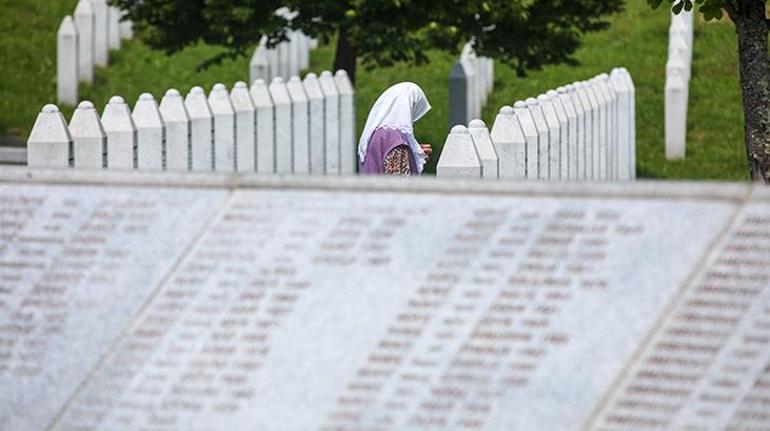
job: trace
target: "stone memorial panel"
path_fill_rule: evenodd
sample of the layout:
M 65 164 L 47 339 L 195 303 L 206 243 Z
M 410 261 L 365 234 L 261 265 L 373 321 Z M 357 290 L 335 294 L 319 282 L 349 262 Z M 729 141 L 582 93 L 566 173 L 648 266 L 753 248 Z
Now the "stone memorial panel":
M 43 430 L 114 340 L 166 275 L 225 196 L 223 191 L 160 190 L 147 188 L 124 188 L 68 187 L 1 184 L 0 190 L 0 368 L 0 430 Z
M 770 291 L 770 194 L 747 186 L 652 184 L 563 185 L 419 180 L 396 182 L 373 178 L 274 178 L 213 176 L 175 175 L 173 180 L 149 187 L 158 176 L 88 173 L 104 186 L 59 186 L 56 181 L 83 183 L 82 172 L 51 173 L 36 182 L 37 171 L 10 169 L 0 175 L 3 244 L 0 251 L 0 427 L 4 429 L 322 430 L 597 429 L 699 428 L 730 429 L 767 429 Z

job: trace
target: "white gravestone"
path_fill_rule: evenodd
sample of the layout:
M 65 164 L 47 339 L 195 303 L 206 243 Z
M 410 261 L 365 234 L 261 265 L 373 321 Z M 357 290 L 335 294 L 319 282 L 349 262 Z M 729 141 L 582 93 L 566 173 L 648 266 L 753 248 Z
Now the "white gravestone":
M 339 94 L 339 101 L 340 111 L 339 115 L 340 127 L 340 172 L 344 175 L 350 175 L 356 173 L 357 167 L 356 113 L 355 110 L 355 94 L 353 86 L 347 74 L 344 70 L 338 70 L 335 74 L 334 78 Z
M 109 47 L 109 12 L 106 0 L 90 0 L 91 2 L 95 17 L 94 23 L 94 53 L 95 65 L 104 67 L 108 65 Z
M 472 137 L 466 127 L 461 125 L 458 125 L 453 127 L 445 142 L 439 159 L 436 166 L 436 175 L 439 177 L 463 177 L 480 178 L 482 175 L 482 163 L 476 151 Z
M 256 110 L 257 123 L 256 124 L 257 172 L 264 173 L 271 173 L 275 172 L 275 107 L 268 87 L 263 80 L 259 79 L 252 83 L 250 90 L 250 94 Z
M 266 49 L 266 37 L 263 36 L 259 44 L 256 48 L 250 60 L 249 67 L 249 74 L 251 83 L 258 79 L 268 80 L 272 79 L 271 75 L 270 64 Z
M 613 95 L 607 89 L 606 83 L 601 75 L 591 78 L 590 82 L 598 99 L 600 100 L 605 110 L 604 115 L 605 121 L 603 131 L 605 136 L 604 143 L 602 147 L 601 159 L 605 165 L 604 176 L 604 180 L 614 180 L 614 174 L 612 164 L 614 159 L 613 150 L 612 135 L 614 128 L 612 123 L 613 119 L 613 108 L 614 110 Z
M 292 76 L 286 86 L 289 95 L 291 100 L 292 118 L 292 126 L 293 172 L 297 174 L 310 174 L 310 142 L 309 119 L 309 106 L 307 94 L 305 92 L 302 81 L 296 76 Z
M 526 142 L 526 177 L 529 179 L 539 179 L 539 168 L 538 159 L 539 149 L 538 128 L 526 102 L 522 101 L 518 101 L 513 104 L 514 112 L 519 123 Z
M 578 174 L 578 131 L 580 119 L 576 111 L 569 92 L 566 87 L 559 87 L 556 91 L 558 100 L 562 108 L 562 110 L 567 120 L 566 128 L 567 134 L 567 178 L 574 180 L 579 179 Z
M 310 164 L 310 173 L 316 175 L 322 175 L 325 171 L 325 99 L 316 75 L 313 73 L 308 73 L 304 79 L 303 84 L 309 103 L 309 132 Z
M 467 102 L 468 112 L 466 118 L 470 119 L 479 117 L 480 113 L 479 98 L 476 90 L 478 78 L 471 52 L 470 44 L 466 44 L 461 52 L 460 63 L 462 65 L 467 81 Z
M 300 51 L 300 70 L 305 70 L 309 68 L 310 64 L 310 55 L 309 38 L 303 33 L 299 31 Z
M 256 172 L 256 111 L 249 92 L 249 88 L 245 82 L 239 81 L 235 83 L 230 96 L 235 113 L 236 147 L 237 170 L 240 172 Z
M 172 171 L 185 171 L 190 169 L 190 136 L 191 130 L 190 117 L 185 106 L 184 100 L 178 90 L 174 89 L 168 89 L 161 101 L 159 108 L 166 130 L 166 169 Z
M 575 82 L 573 85 L 579 101 L 584 111 L 586 131 L 585 136 L 585 158 L 586 170 L 585 179 L 591 180 L 598 179 L 598 168 L 595 164 L 595 152 L 598 145 L 598 107 L 594 100 L 589 97 L 589 93 L 582 82 Z
M 38 115 L 27 142 L 27 164 L 31 167 L 69 167 L 72 156 L 72 141 L 66 121 L 56 105 L 49 104 L 44 106 Z
M 78 77 L 80 81 L 85 82 L 89 84 L 93 82 L 94 60 L 94 38 L 95 14 L 90 0 L 80 0 L 78 3 L 74 13 L 74 19 L 78 34 Z
M 610 79 L 618 98 L 617 103 L 618 103 L 617 112 L 618 116 L 617 120 L 618 128 L 618 165 L 619 169 L 618 174 L 620 180 L 629 180 L 633 178 L 632 173 L 635 169 L 631 162 L 632 158 L 631 153 L 634 149 L 632 144 L 633 138 L 631 128 L 631 115 L 633 115 L 631 95 L 632 90 L 629 87 L 622 70 L 616 68 L 612 70 Z
M 607 141 L 606 124 L 607 126 L 607 102 L 595 82 L 595 81 L 584 81 L 584 87 L 591 102 L 597 107 L 598 121 L 595 125 L 595 131 L 597 132 L 598 140 L 596 139 L 593 154 L 593 160 L 595 179 L 602 180 L 607 180 L 607 161 L 606 157 Z
M 609 75 L 602 73 L 596 77 L 598 84 L 608 100 L 609 109 L 608 114 L 608 150 L 608 175 L 611 180 L 618 180 L 618 164 L 617 123 L 617 95 L 611 86 L 609 80 Z
M 688 110 L 689 84 L 686 78 L 686 69 L 684 61 L 676 55 L 670 58 L 666 66 L 665 96 L 664 103 L 665 131 L 665 150 L 666 158 L 670 160 L 684 159 L 685 155 L 687 114 Z
M 581 429 L 767 429 L 767 317 L 770 258 L 764 243 L 770 232 L 770 193 L 747 185 L 682 184 L 584 185 L 427 181 L 416 194 L 412 182 L 341 178 L 288 179 L 280 186 L 272 179 L 227 177 L 204 188 L 194 175 L 180 175 L 173 186 L 135 175 L 95 176 L 104 186 L 59 187 L 50 183 L 87 180 L 82 174 L 5 170 L 0 173 L 2 200 L 19 232 L 0 258 L 1 279 L 20 281 L 2 301 L 2 342 L 19 346 L 0 358 L 0 425 L 3 429 L 192 430 L 259 430 L 384 429 L 572 430 Z M 29 253 L 47 239 L 46 253 Z M 37 184 L 19 184 L 28 175 Z M 138 189 L 131 181 L 153 184 Z
M 275 152 L 276 168 L 275 172 L 281 174 L 289 174 L 293 172 L 292 123 L 292 103 L 286 85 L 281 77 L 275 77 L 268 88 L 275 108 Z
M 83 101 L 78 106 L 74 112 L 68 128 L 73 141 L 73 166 L 77 168 L 103 168 L 106 164 L 106 136 L 103 129 L 98 115 L 93 104 L 89 101 Z
M 591 128 L 589 114 L 585 110 L 583 102 L 574 84 L 568 84 L 565 87 L 575 110 L 578 120 L 577 135 L 577 150 L 578 158 L 577 162 L 578 172 L 578 179 L 584 180 L 588 178 L 588 160 L 587 156 L 588 146 L 588 142 L 590 138 Z
M 107 167 L 111 169 L 125 169 L 130 170 L 136 168 L 137 135 L 137 131 L 133 121 L 130 108 L 123 98 L 119 96 L 113 96 L 105 107 L 101 117 L 101 122 L 107 138 Z
M 539 95 L 537 99 L 542 111 L 548 128 L 549 142 L 549 155 L 548 159 L 549 171 L 549 177 L 552 181 L 561 179 L 562 162 L 561 133 L 562 129 L 553 104 L 554 101 L 547 95 Z
M 479 119 L 475 119 L 469 123 L 468 130 L 473 140 L 474 145 L 482 165 L 482 173 L 484 179 L 495 180 L 499 179 L 499 160 L 488 129 L 485 123 Z
M 274 77 L 280 76 L 279 68 L 279 62 L 278 51 L 277 47 L 275 47 L 266 49 L 266 53 L 270 67 L 270 72 L 269 79 L 263 80 L 268 83 L 271 82 Z
M 70 105 L 76 105 L 78 101 L 78 60 L 79 56 L 78 49 L 78 34 L 72 17 L 68 15 L 62 21 L 57 33 L 57 99 L 59 103 Z
M 636 179 L 636 131 L 635 124 L 636 126 L 635 117 L 635 86 L 632 77 L 626 68 L 619 68 L 621 76 L 625 78 L 626 86 L 630 93 L 629 101 L 630 107 L 629 119 L 630 125 L 629 127 L 630 131 L 630 157 L 631 179 Z
M 617 95 L 611 85 L 608 74 L 604 73 L 597 76 L 597 81 L 605 95 L 609 99 L 608 130 L 608 162 L 609 166 L 608 173 L 611 180 L 618 180 L 618 136 L 617 113 L 618 106 Z
M 285 80 L 289 79 L 290 73 L 290 45 L 288 41 L 284 41 L 279 43 L 276 47 L 278 60 L 278 72 L 277 76 Z
M 332 74 L 328 71 L 323 71 L 319 78 L 319 83 L 325 99 L 325 148 L 326 152 L 325 157 L 325 173 L 328 175 L 339 175 L 341 172 L 340 159 L 341 161 L 340 132 L 340 97 Z
M 510 106 L 503 106 L 497 115 L 490 134 L 496 153 L 499 158 L 498 172 L 500 178 L 507 179 L 527 179 L 527 141 L 524 135 L 520 122 L 514 112 L 514 108 Z
M 132 117 L 137 130 L 137 169 L 142 170 L 162 170 L 166 168 L 165 157 L 165 127 L 157 103 L 151 93 L 144 93 L 139 96 L 132 113 Z
M 550 171 L 550 136 L 549 129 L 547 124 L 541 107 L 537 99 L 530 97 L 525 100 L 537 130 L 538 140 L 537 157 L 538 173 L 537 177 L 529 177 L 544 180 L 551 178 Z
M 190 117 L 191 123 L 190 143 L 191 147 L 191 169 L 195 171 L 209 171 L 213 170 L 213 117 L 204 91 L 202 87 L 196 86 L 190 90 L 185 99 L 185 106 Z
M 291 31 L 288 33 L 289 39 L 289 77 L 299 75 L 300 71 L 300 59 L 298 33 L 297 31 Z
M 235 112 L 227 89 L 225 85 L 221 83 L 216 83 L 209 94 L 208 101 L 213 116 L 214 132 L 214 170 L 224 172 L 235 172 L 237 163 L 236 157 L 235 122 Z
M 121 13 L 119 9 L 112 6 L 108 6 L 108 30 L 109 34 L 108 39 L 108 43 L 109 49 L 113 50 L 117 50 L 121 48 L 120 25 L 120 21 Z
M 556 115 L 559 125 L 560 132 L 558 141 L 560 157 L 560 164 L 559 175 L 562 180 L 571 179 L 569 168 L 570 159 L 569 138 L 569 119 L 560 98 L 559 93 L 555 90 L 550 90 L 545 94 L 551 99 L 553 110 Z

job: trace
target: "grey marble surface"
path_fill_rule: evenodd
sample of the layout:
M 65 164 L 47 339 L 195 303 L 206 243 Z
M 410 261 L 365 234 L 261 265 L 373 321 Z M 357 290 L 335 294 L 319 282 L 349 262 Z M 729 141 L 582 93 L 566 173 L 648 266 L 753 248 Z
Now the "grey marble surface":
M 768 192 L 745 185 L 646 183 L 630 185 L 557 185 L 350 178 L 265 178 L 256 176 L 103 174 L 10 169 L 0 172 L 3 247 L 0 251 L 0 343 L 7 368 L 0 368 L 0 429 L 206 430 L 385 429 L 633 429 L 705 426 L 716 429 L 769 425 L 760 400 L 766 398 L 770 304 L 770 228 Z M 698 361 L 698 367 L 682 368 L 665 355 Z M 50 237 L 61 241 L 41 248 L 36 241 Z M 36 299 L 36 309 L 26 312 L 21 302 Z

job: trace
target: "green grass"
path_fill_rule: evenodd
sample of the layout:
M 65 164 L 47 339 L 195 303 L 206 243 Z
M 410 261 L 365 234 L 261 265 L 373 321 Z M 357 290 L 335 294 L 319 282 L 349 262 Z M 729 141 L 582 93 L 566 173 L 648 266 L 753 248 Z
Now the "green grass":
M 626 11 L 611 18 L 612 26 L 605 31 L 588 35 L 576 56 L 581 64 L 577 66 L 551 66 L 520 79 L 510 68 L 497 64 L 494 89 L 482 116 L 490 128 L 499 107 L 573 81 L 585 79 L 618 66 L 628 67 L 637 85 L 637 172 L 640 177 L 665 178 L 748 180 L 743 143 L 743 120 L 738 80 L 736 37 L 732 23 L 706 24 L 696 17 L 694 52 L 688 123 L 687 159 L 672 163 L 664 159 L 663 122 L 663 93 L 669 17 L 666 10 L 651 11 L 643 0 L 627 0 Z M 0 28 L 5 36 L 0 42 L 0 134 L 27 135 L 40 108 L 55 98 L 55 31 L 63 15 L 73 10 L 76 1 L 0 0 L 5 12 L 0 18 Z M 139 41 L 124 43 L 123 49 L 112 53 L 110 66 L 97 71 L 94 86 L 81 86 L 81 98 L 91 100 L 101 109 L 111 95 L 119 94 L 132 104 L 141 93 L 147 91 L 159 98 L 172 86 L 184 92 L 196 84 L 208 89 L 216 82 L 232 83 L 248 78 L 248 58 L 229 61 L 198 73 L 194 68 L 204 59 L 217 52 L 217 48 L 199 45 L 170 56 L 151 50 Z M 448 112 L 447 87 L 448 75 L 454 56 L 436 52 L 430 55 L 431 63 L 420 67 L 404 65 L 370 70 L 359 68 L 356 101 L 359 132 L 364 125 L 368 111 L 379 94 L 390 85 L 402 81 L 413 81 L 424 89 L 434 109 L 415 126 L 418 140 L 433 144 L 436 152 L 427 172 L 433 172 L 439 151 L 446 137 Z M 334 46 L 322 46 L 312 54 L 310 70 L 316 71 L 331 68 Z M 64 106 L 68 119 L 73 108 Z

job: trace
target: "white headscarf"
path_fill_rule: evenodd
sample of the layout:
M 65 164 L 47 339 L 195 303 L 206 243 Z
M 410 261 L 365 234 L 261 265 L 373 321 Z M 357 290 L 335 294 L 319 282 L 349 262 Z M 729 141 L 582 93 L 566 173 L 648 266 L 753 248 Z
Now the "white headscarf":
M 427 156 L 413 135 L 413 123 L 417 121 L 429 111 L 431 107 L 422 89 L 416 84 L 409 82 L 402 82 L 392 86 L 382 93 L 373 106 L 370 112 L 358 145 L 359 162 L 364 163 L 370 138 L 378 128 L 390 128 L 399 130 L 405 135 L 416 162 L 418 173 L 422 172 Z

